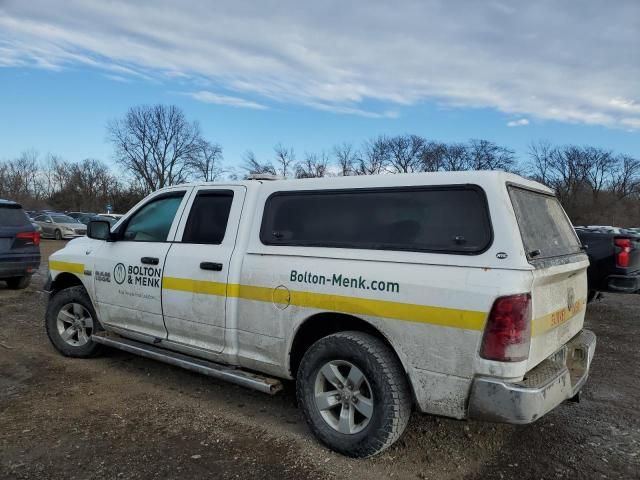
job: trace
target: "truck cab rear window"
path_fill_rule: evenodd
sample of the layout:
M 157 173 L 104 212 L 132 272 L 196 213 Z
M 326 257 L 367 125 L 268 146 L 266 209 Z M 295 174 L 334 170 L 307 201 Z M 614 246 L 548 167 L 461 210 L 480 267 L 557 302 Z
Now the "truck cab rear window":
M 515 187 L 510 185 L 509 191 L 525 250 L 529 259 L 537 259 L 561 256 L 580 252 L 580 244 L 575 232 L 557 198 L 551 195 Z
M 464 254 L 477 254 L 489 247 L 492 239 L 492 231 L 484 192 L 478 187 L 472 186 L 453 187 L 420 187 L 282 192 L 274 194 L 267 200 L 261 230 L 261 239 L 264 244 L 278 245 L 434 252 Z

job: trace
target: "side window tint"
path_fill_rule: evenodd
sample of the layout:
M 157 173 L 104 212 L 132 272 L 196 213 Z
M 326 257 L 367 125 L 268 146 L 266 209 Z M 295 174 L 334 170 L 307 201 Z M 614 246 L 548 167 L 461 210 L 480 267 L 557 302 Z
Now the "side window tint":
M 312 246 L 334 248 L 353 248 L 377 250 L 420 251 L 462 254 L 478 254 L 488 247 L 492 240 L 491 226 L 484 194 L 479 187 L 465 186 L 442 186 L 438 187 L 408 187 L 342 190 L 282 192 L 273 194 L 266 202 L 260 237 L 263 243 L 269 245 Z
M 144 206 L 134 214 L 128 222 L 123 234 L 123 239 L 130 241 L 159 242 L 165 242 L 177 211 L 184 195 L 184 191 L 178 194 L 162 197 L 152 201 Z
M 194 201 L 187 221 L 182 239 L 183 243 L 212 244 L 221 244 L 224 238 L 233 199 L 233 192 L 229 190 L 200 192 Z

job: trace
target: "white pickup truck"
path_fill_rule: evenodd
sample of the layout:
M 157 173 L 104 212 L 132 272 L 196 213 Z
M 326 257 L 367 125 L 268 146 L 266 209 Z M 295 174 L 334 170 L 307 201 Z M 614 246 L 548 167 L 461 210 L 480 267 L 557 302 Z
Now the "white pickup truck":
M 529 424 L 579 392 L 586 379 L 595 348 L 595 335 L 583 328 L 587 291 L 586 272 L 588 261 L 569 221 L 552 191 L 542 185 L 504 172 L 460 172 L 294 180 L 253 180 L 223 183 L 197 183 L 163 188 L 144 199 L 111 228 L 107 222 L 90 222 L 87 237 L 74 240 L 50 257 L 49 302 L 45 322 L 51 342 L 63 354 L 75 357 L 95 356 L 105 344 L 272 394 L 282 387 L 281 379 L 295 379 L 298 400 L 313 434 L 332 449 L 357 458 L 372 455 L 391 445 L 404 431 L 412 409 L 431 414 Z

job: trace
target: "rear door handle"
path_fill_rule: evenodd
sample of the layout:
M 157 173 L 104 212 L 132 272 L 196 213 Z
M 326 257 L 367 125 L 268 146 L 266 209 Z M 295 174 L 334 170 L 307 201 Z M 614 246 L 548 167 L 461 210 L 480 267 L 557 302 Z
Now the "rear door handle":
M 218 271 L 222 271 L 223 267 L 223 263 L 205 262 L 201 262 L 200 264 L 200 268 L 204 270 Z
M 141 259 L 141 263 L 146 264 L 154 265 L 158 265 L 159 263 L 159 259 L 154 257 L 142 257 Z

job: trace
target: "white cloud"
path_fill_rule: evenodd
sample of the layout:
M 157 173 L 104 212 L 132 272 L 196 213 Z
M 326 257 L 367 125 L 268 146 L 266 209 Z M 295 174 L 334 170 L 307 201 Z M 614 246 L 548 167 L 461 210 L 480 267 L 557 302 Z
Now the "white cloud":
M 237 97 L 218 94 L 208 91 L 201 90 L 203 91 L 189 92 L 185 92 L 183 93 L 199 101 L 206 103 L 230 106 L 235 107 L 255 109 L 266 109 L 267 107 L 258 103 Z
M 529 125 L 529 120 L 525 118 L 521 118 L 521 119 L 510 121 L 505 124 L 509 127 L 516 127 Z
M 640 118 L 640 57 L 635 53 L 640 42 L 640 1 L 618 0 L 614 7 L 602 1 L 559 2 L 555 0 L 467 2 L 408 0 L 401 2 L 340 1 L 336 0 L 302 5 L 291 0 L 268 0 L 240 2 L 158 0 L 154 2 L 64 0 L 5 0 L 0 3 L 0 66 L 59 69 L 78 64 L 103 69 L 119 76 L 135 76 L 161 82 L 180 81 L 181 89 L 196 92 L 222 89 L 231 96 L 214 94 L 215 103 L 240 101 L 262 106 L 267 102 L 285 102 L 339 113 L 381 117 L 394 116 L 400 107 L 430 101 L 454 107 L 489 107 L 513 116 L 636 129 Z

